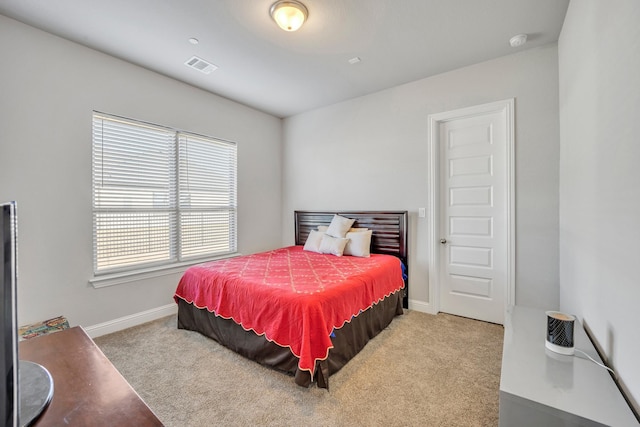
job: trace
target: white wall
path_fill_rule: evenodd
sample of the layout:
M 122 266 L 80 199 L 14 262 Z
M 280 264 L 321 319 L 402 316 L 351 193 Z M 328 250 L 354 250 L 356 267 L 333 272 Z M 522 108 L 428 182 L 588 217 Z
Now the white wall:
M 516 161 L 516 303 L 550 309 L 558 308 L 558 167 L 559 145 L 557 45 L 553 44 L 514 54 L 288 118 L 284 122 L 283 230 L 285 244 L 293 244 L 293 211 L 323 209 L 350 210 L 408 210 L 410 214 L 410 299 L 416 309 L 429 304 L 427 218 L 417 218 L 418 207 L 428 207 L 427 152 L 427 118 L 431 114 L 515 97 Z
M 637 0 L 620 0 L 610 2 L 580 0 L 570 2 L 559 42 L 561 151 L 560 164 L 560 309 L 578 315 L 590 329 L 640 408 L 640 309 L 640 281 L 637 276 L 640 257 L 640 110 L 640 4 Z
M 19 217 L 19 323 L 24 324 L 64 314 L 72 324 L 94 325 L 173 303 L 172 297 L 180 275 L 175 274 L 95 290 L 87 281 L 92 277 L 91 151 L 91 117 L 93 109 L 227 139 L 238 142 L 239 251 L 249 253 L 278 247 L 281 242 L 281 157 L 282 123 L 279 119 L 35 29 L 0 15 L 0 193 L 0 200 L 17 200 Z

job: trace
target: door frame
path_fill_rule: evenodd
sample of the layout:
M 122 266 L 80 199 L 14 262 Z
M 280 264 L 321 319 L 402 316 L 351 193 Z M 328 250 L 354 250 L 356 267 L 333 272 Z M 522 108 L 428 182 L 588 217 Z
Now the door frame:
M 499 112 L 505 112 L 507 145 L 506 162 L 507 181 L 506 186 L 506 234 L 507 282 L 505 286 L 505 305 L 515 305 L 515 155 L 514 106 L 516 101 L 512 98 L 504 100 L 428 115 L 428 153 L 429 157 L 428 168 L 429 183 L 428 188 L 429 211 L 428 224 L 429 270 L 429 312 L 436 315 L 440 310 L 440 251 L 439 234 L 441 218 L 440 193 L 440 147 L 441 143 L 438 130 L 440 124 L 451 120 Z

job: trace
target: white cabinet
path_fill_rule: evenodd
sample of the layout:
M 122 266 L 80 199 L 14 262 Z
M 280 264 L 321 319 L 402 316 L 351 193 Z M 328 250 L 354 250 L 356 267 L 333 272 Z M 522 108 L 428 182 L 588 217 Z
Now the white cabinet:
M 500 427 L 609 426 L 639 426 L 638 422 L 607 370 L 597 365 L 578 352 L 573 356 L 560 355 L 545 348 L 546 316 L 544 310 L 515 306 L 508 309 L 505 321 L 504 344 L 500 388 Z M 575 348 L 584 351 L 597 361 L 601 361 L 580 322 L 576 321 L 574 335 Z

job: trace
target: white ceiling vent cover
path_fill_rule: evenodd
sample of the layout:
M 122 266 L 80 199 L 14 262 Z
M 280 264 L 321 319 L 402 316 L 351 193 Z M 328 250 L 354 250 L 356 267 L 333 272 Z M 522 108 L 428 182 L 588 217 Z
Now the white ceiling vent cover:
M 188 66 L 206 74 L 209 74 L 214 71 L 218 68 L 217 66 L 200 58 L 196 56 L 194 56 L 184 63 Z

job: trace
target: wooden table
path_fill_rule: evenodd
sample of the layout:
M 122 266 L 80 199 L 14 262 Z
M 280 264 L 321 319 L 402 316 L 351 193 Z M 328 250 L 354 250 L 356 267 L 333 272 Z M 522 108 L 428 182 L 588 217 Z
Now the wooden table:
M 54 382 L 54 392 L 52 401 L 34 425 L 39 427 L 67 425 L 74 426 L 162 426 L 162 423 L 111 363 L 81 327 L 75 327 L 62 331 L 37 337 L 19 343 L 19 356 L 21 360 L 28 360 L 44 366 L 50 373 Z

